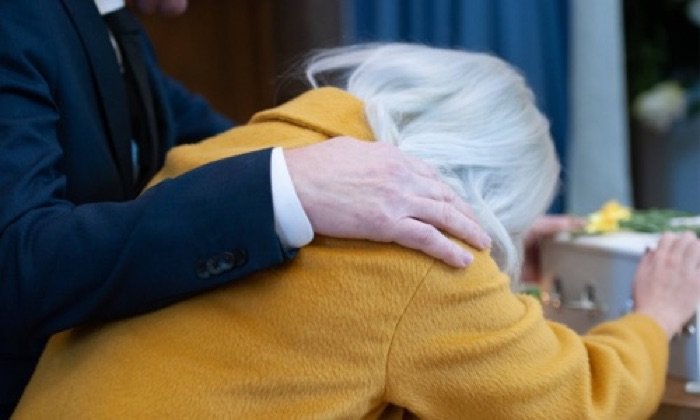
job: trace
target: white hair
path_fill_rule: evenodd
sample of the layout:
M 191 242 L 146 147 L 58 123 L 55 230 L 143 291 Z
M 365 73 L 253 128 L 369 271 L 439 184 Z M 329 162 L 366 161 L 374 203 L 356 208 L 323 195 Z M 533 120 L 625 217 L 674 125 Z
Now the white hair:
M 534 219 L 545 211 L 551 200 L 558 180 L 559 166 L 549 132 L 548 120 L 536 108 L 533 94 L 518 73 L 502 60 L 486 54 L 435 48 L 420 45 L 393 44 L 372 44 L 335 48 L 318 53 L 307 63 L 306 76 L 312 86 L 331 85 L 342 89 L 364 101 L 366 117 L 377 141 L 393 144 L 405 153 L 424 160 L 437 169 L 447 183 L 471 205 L 480 222 L 493 239 L 493 255 L 500 267 L 514 279 L 518 279 L 522 258 L 522 237 Z

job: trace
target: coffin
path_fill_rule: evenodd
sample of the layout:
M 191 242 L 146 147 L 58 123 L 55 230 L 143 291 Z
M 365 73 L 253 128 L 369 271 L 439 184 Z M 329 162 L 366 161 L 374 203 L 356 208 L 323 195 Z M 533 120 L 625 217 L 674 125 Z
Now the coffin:
M 545 242 L 542 247 L 543 280 L 541 297 L 546 318 L 568 325 L 579 333 L 584 333 L 596 324 L 622 316 L 633 309 L 632 286 L 637 266 L 646 248 L 654 248 L 660 238 L 659 234 L 620 232 L 611 234 L 590 236 L 575 236 L 563 234 Z M 685 326 L 682 332 L 673 337 L 670 343 L 669 375 L 695 382 L 700 381 L 700 367 L 698 361 L 700 348 L 697 317 L 693 317 Z

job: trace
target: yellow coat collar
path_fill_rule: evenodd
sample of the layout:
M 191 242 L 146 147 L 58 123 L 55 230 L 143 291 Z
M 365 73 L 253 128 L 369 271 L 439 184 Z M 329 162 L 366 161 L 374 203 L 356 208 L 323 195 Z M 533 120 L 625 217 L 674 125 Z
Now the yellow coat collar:
M 350 136 L 364 140 L 371 141 L 374 137 L 364 115 L 364 105 L 359 99 L 344 91 L 333 87 L 324 87 L 308 91 L 278 107 L 256 113 L 251 119 L 249 124 L 278 121 L 288 123 L 320 133 L 329 137 L 344 136 Z

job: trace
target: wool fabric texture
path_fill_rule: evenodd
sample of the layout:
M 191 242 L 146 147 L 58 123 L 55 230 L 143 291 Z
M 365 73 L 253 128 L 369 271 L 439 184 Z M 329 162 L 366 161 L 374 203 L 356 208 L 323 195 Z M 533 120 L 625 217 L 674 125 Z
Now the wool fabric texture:
M 668 355 L 667 335 L 652 319 L 635 313 L 601 325 L 582 337 L 564 326 L 544 320 L 538 301 L 511 293 L 509 279 L 502 274 L 488 253 L 469 248 L 476 259 L 467 269 L 455 269 L 418 252 L 391 244 L 317 237 L 291 263 L 255 274 L 241 281 L 146 315 L 98 326 L 78 329 L 56 335 L 51 341 L 15 413 L 15 419 L 192 418 L 396 418 L 400 417 L 494 419 L 646 418 L 654 412 L 662 394 Z M 277 108 L 258 113 L 250 122 L 201 143 L 174 148 L 152 186 L 218 159 L 270 146 L 294 147 L 316 143 L 333 136 L 344 135 L 371 140 L 361 101 L 338 89 L 322 88 L 310 91 Z

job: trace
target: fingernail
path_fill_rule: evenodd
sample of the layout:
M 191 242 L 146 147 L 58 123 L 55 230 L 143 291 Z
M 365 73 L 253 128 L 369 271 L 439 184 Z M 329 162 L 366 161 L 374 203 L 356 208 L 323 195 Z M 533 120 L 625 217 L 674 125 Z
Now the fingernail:
M 463 267 L 465 267 L 472 263 L 473 259 L 473 257 L 471 254 L 467 253 L 465 253 L 462 258 Z

